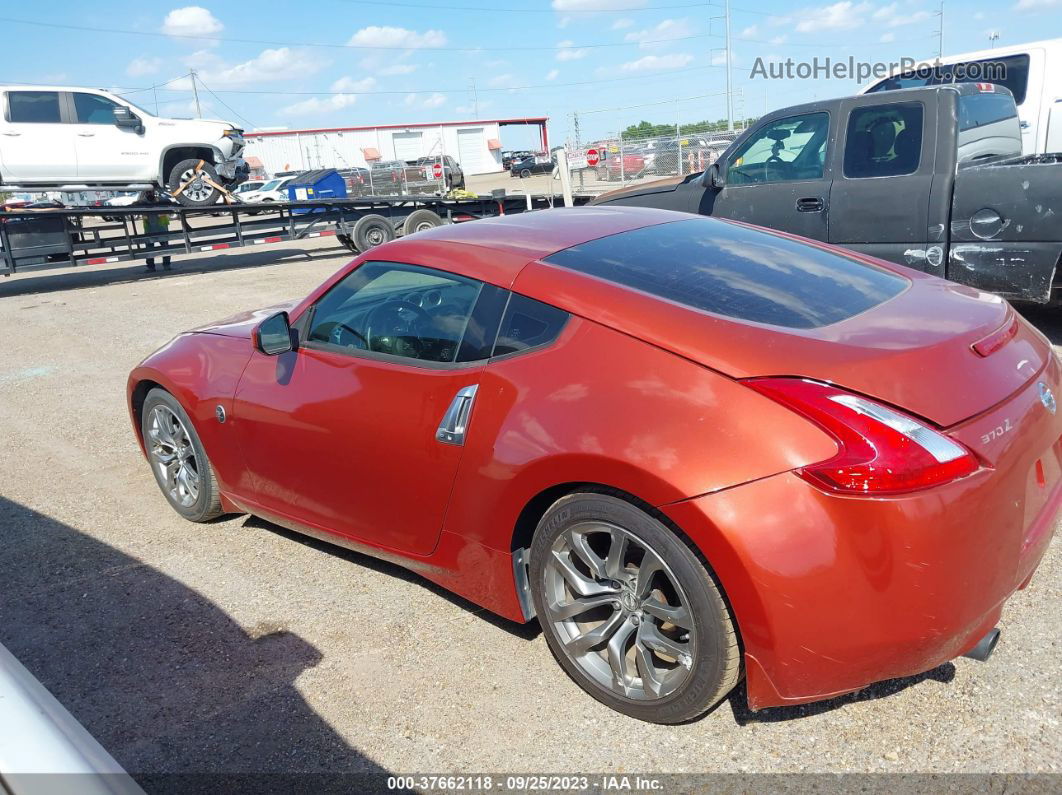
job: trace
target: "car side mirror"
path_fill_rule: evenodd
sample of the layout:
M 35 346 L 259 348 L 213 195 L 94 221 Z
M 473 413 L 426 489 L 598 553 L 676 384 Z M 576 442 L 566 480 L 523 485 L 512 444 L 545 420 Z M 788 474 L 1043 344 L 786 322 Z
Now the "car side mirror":
M 273 356 L 293 350 L 292 333 L 288 313 L 283 311 L 269 317 L 260 324 L 255 331 L 254 340 L 256 349 L 266 355 Z
M 124 106 L 116 106 L 113 112 L 115 125 L 120 128 L 127 128 L 132 129 L 139 134 L 144 131 L 140 118 L 128 108 Z
M 721 190 L 726 184 L 726 180 L 725 173 L 723 172 L 719 162 L 716 162 L 711 165 L 706 172 L 706 186 L 716 190 Z

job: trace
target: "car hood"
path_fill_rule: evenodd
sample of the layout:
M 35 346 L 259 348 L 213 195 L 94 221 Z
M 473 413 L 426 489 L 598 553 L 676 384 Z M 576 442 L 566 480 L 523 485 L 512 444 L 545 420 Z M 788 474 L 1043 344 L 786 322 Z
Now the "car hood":
M 192 329 L 189 333 L 213 334 L 223 336 L 249 339 L 254 328 L 265 319 L 281 311 L 291 312 L 299 303 L 301 299 L 295 299 L 271 306 L 243 312 L 221 320 Z
M 596 197 L 590 204 L 595 205 L 605 203 L 621 197 L 625 198 L 673 191 L 685 181 L 686 177 L 680 176 L 674 176 L 635 185 L 606 192 Z

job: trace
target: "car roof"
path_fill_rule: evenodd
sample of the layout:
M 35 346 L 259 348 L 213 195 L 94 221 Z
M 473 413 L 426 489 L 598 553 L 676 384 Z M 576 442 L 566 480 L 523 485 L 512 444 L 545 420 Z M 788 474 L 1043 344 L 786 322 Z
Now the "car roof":
M 598 206 L 594 207 L 563 208 L 514 214 L 478 220 L 473 223 L 451 224 L 420 232 L 409 238 L 410 242 L 426 242 L 430 240 L 487 247 L 526 255 L 528 260 L 539 259 L 567 248 L 596 239 L 648 226 L 697 217 L 690 214 L 652 208 L 625 206 Z

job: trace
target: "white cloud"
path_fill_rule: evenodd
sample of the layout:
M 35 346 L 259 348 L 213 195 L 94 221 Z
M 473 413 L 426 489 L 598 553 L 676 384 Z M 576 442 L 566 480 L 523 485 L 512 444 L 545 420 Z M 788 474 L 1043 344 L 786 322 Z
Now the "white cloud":
M 679 68 L 688 64 L 694 59 L 692 55 L 679 53 L 659 56 L 655 55 L 648 55 L 634 61 L 625 63 L 620 66 L 620 71 L 627 73 Z
M 619 18 L 612 23 L 611 28 L 613 30 L 620 30 L 629 28 L 634 26 L 634 20 L 627 18 Z
M 559 75 L 559 69 L 551 69 L 544 78 L 548 81 L 555 80 Z
M 412 106 L 417 100 L 417 95 L 414 93 L 408 93 L 402 102 L 407 106 Z
M 389 76 L 410 74 L 418 69 L 418 65 L 412 64 L 393 64 L 388 66 L 382 67 L 376 70 L 379 75 L 384 76 Z
M 740 32 L 739 37 L 744 38 L 753 38 L 757 36 L 759 32 L 758 26 L 754 24 L 747 27 Z
M 561 18 L 557 22 L 557 28 L 562 29 L 566 29 L 571 22 L 573 18 L 566 16 Z
M 903 13 L 898 10 L 898 3 L 894 2 L 888 5 L 878 8 L 871 16 L 872 21 L 879 24 L 884 24 L 890 27 L 898 27 L 925 21 L 929 19 L 931 15 L 928 11 L 918 11 L 911 13 Z
M 446 103 L 446 95 L 439 93 L 434 93 L 423 101 L 423 106 L 427 108 L 436 108 Z
M 384 26 L 369 26 L 359 30 L 349 39 L 349 44 L 364 47 L 398 48 L 419 49 L 441 47 L 447 43 L 447 38 L 444 32 L 432 29 L 422 33 L 400 27 Z
M 560 48 L 556 53 L 556 59 L 559 61 L 568 61 L 582 59 L 587 55 L 587 50 L 573 47 L 574 43 L 570 40 L 558 42 L 557 46 Z
M 348 94 L 336 94 L 322 98 L 310 98 L 282 108 L 280 112 L 284 115 L 304 115 L 319 114 L 337 111 L 354 105 L 357 100 L 356 93 L 370 91 L 377 85 L 376 79 L 370 76 L 357 80 L 347 76 L 335 80 L 330 87 L 331 91 L 352 92 Z
M 229 64 L 211 52 L 201 50 L 184 59 L 187 65 L 197 69 L 203 82 L 212 89 L 236 87 L 258 83 L 302 78 L 314 74 L 328 63 L 308 52 L 287 47 L 266 49 L 250 60 L 236 64 Z M 186 79 L 172 84 L 176 88 L 190 88 L 190 82 Z
M 787 35 L 783 34 L 783 35 L 776 36 L 769 39 L 769 43 L 773 45 L 780 45 L 785 43 L 788 39 Z
M 1052 8 L 1062 5 L 1062 0 L 1019 0 L 1014 7 L 1017 11 L 1025 11 Z
M 552 0 L 552 9 L 559 11 L 614 11 L 639 8 L 645 6 L 647 0 Z
M 469 104 L 456 107 L 454 111 L 457 115 L 467 116 L 471 115 L 477 111 L 477 107 L 473 104 L 469 103 Z M 478 104 L 478 111 L 481 112 L 493 104 L 488 101 L 480 101 Z
M 854 3 L 849 0 L 843 0 L 825 7 L 805 9 L 793 16 L 797 21 L 795 29 L 799 32 L 810 33 L 828 30 L 830 31 L 854 29 L 863 25 L 874 8 L 869 2 Z
M 504 74 L 495 76 L 488 80 L 488 87 L 500 88 L 511 87 L 514 81 L 513 75 L 506 73 Z
M 627 42 L 638 42 L 641 48 L 657 46 L 662 43 L 689 35 L 688 19 L 664 19 L 653 27 L 628 33 L 624 37 Z
M 162 59 L 157 57 L 152 58 L 146 57 L 136 57 L 126 67 L 126 74 L 133 77 L 139 77 L 154 74 L 158 72 L 162 64 Z
M 879 42 L 884 43 L 890 43 L 895 41 L 895 34 L 888 32 L 879 37 Z
M 172 36 L 185 38 L 189 37 L 212 36 L 221 32 L 225 26 L 208 10 L 199 6 L 188 6 L 171 10 L 165 17 L 161 28 L 162 32 Z M 219 43 L 205 38 L 202 42 L 208 46 L 215 46 Z
M 374 77 L 369 76 L 356 80 L 348 76 L 344 76 L 334 81 L 330 89 L 335 92 L 342 92 L 361 93 L 370 91 L 377 86 L 377 82 Z

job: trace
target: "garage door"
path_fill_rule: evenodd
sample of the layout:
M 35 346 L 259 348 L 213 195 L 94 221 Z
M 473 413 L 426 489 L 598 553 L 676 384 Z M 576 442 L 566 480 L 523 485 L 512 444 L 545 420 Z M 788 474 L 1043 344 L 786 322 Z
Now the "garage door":
M 493 162 L 487 163 L 488 154 L 487 145 L 484 136 L 484 128 L 459 129 L 457 134 L 459 154 L 458 161 L 465 174 L 473 174 L 488 173 L 495 170 Z
M 395 158 L 399 160 L 418 160 L 422 155 L 422 132 L 413 132 L 411 133 L 394 133 L 393 139 L 395 154 Z

